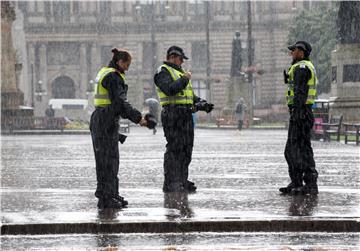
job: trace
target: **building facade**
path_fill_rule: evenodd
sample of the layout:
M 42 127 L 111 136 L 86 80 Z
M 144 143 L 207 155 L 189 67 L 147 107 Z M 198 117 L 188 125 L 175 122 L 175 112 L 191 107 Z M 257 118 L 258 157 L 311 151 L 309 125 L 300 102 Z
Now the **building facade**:
M 209 11 L 206 10 L 207 1 L 193 1 L 25 1 L 13 2 L 23 27 L 24 39 L 18 43 L 19 51 L 26 51 L 26 55 L 20 55 L 25 65 L 21 84 L 27 105 L 35 107 L 35 115 L 43 115 L 50 98 L 72 98 L 85 99 L 89 98 L 95 76 L 100 67 L 107 64 L 111 56 L 111 47 L 118 47 L 128 49 L 133 54 L 133 61 L 127 76 L 127 82 L 129 86 L 129 100 L 140 110 L 144 99 L 153 94 L 153 74 L 165 58 L 167 48 L 175 44 L 183 47 L 190 59 L 184 64 L 184 68 L 194 72 L 192 80 L 196 93 L 204 98 L 209 97 L 219 110 L 226 105 L 226 89 L 230 78 L 232 42 L 235 32 L 240 30 L 243 49 L 243 67 L 247 66 L 247 1 L 209 1 Z M 263 70 L 264 74 L 254 76 L 254 95 L 255 107 L 270 107 L 271 105 L 284 104 L 284 89 L 282 71 L 287 68 L 290 61 L 286 48 L 289 21 L 305 8 L 309 8 L 318 3 L 309 1 L 252 1 L 252 35 L 254 42 L 254 65 Z M 207 55 L 206 30 L 207 26 L 209 30 L 210 72 L 210 90 L 207 89 Z M 21 30 L 15 36 L 21 37 Z

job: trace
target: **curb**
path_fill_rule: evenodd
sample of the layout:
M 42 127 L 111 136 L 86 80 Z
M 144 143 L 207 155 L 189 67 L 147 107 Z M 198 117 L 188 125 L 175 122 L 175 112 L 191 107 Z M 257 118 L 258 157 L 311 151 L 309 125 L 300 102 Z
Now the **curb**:
M 246 221 L 194 221 L 172 222 L 149 222 L 101 223 L 97 222 L 81 223 L 73 223 L 19 224 L 3 224 L 1 227 L 1 235 L 22 235 L 26 234 L 30 235 L 51 234 L 76 234 L 117 233 L 164 233 L 195 232 L 360 232 L 360 220 L 338 220 L 334 219 L 320 220 L 311 220 L 305 219 L 303 220 L 268 220 Z

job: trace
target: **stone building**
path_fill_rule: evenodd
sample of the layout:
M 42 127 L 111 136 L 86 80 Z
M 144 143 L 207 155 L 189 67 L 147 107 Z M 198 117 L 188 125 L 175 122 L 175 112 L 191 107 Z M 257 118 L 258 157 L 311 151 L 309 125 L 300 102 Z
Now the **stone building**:
M 174 44 L 182 46 L 190 58 L 183 67 L 193 72 L 193 84 L 197 94 L 205 98 L 211 96 L 211 101 L 219 108 L 226 106 L 226 89 L 230 78 L 232 41 L 236 31 L 240 31 L 244 54 L 243 66 L 247 65 L 246 59 L 247 37 L 247 1 L 209 1 L 209 11 L 205 10 L 206 1 L 187 1 L 20 1 L 14 2 L 23 19 L 24 40 L 22 46 L 28 54 L 22 57 L 26 60 L 27 75 L 22 77 L 26 103 L 35 107 L 35 114 L 43 115 L 50 98 L 74 98 L 87 99 L 95 76 L 100 67 L 107 64 L 111 55 L 110 49 L 115 46 L 127 49 L 133 54 L 133 62 L 127 75 L 129 87 L 129 99 L 136 107 L 141 108 L 144 98 L 150 96 L 153 88 L 153 73 L 165 58 L 167 48 Z M 265 72 L 262 76 L 254 75 L 255 108 L 269 108 L 273 105 L 284 104 L 283 94 L 285 87 L 282 81 L 282 72 L 288 65 L 290 60 L 286 50 L 288 27 L 289 21 L 302 10 L 318 3 L 310 1 L 252 1 L 252 34 L 254 41 L 254 63 Z M 206 89 L 207 69 L 206 53 L 207 49 L 205 30 L 208 25 L 210 33 L 209 39 L 210 63 L 210 90 Z M 20 31 L 15 35 L 22 36 Z

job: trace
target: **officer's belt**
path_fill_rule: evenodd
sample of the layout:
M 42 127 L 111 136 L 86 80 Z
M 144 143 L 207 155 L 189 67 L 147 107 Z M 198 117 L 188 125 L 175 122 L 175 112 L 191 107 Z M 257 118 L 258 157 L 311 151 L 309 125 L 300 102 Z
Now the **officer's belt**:
M 288 108 L 291 110 L 295 109 L 294 105 L 290 104 L 292 105 L 288 105 Z M 306 107 L 307 107 L 311 109 L 313 105 L 311 104 L 307 104 L 303 106 Z
M 175 109 L 190 110 L 188 111 L 192 110 L 192 105 L 188 105 L 172 104 L 166 104 L 168 105 L 164 105 L 163 108 L 164 109 Z

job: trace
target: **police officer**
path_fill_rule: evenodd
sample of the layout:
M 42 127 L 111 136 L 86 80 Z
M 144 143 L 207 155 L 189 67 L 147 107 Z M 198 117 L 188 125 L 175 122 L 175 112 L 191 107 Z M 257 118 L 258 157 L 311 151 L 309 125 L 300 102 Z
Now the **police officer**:
M 131 55 L 127 51 L 114 48 L 112 51 L 113 55 L 112 59 L 107 67 L 103 67 L 98 73 L 96 77 L 96 84 L 94 94 L 94 104 L 96 108 L 91 117 L 90 123 L 90 127 L 96 163 L 97 187 L 95 195 L 98 199 L 98 208 L 121 208 L 129 204 L 124 198 L 119 195 L 118 188 L 119 179 L 117 178 L 119 166 L 119 151 L 118 146 L 119 136 L 118 132 L 119 128 L 119 121 L 120 117 L 128 119 L 137 124 L 144 126 L 148 125 L 146 121 L 142 116 L 141 113 L 130 105 L 127 100 L 127 93 L 128 87 L 125 83 L 125 71 L 128 70 L 131 63 Z
M 285 149 L 285 157 L 288 164 L 288 169 L 291 182 L 287 187 L 283 187 L 278 190 L 284 194 L 317 194 L 318 190 L 317 181 L 318 173 L 315 168 L 315 163 L 310 138 L 310 133 L 313 126 L 314 120 L 312 109 L 316 95 L 316 90 L 317 78 L 315 69 L 313 64 L 309 58 L 312 49 L 310 44 L 305 41 L 299 41 L 288 47 L 290 51 L 293 60 L 291 66 L 287 72 L 284 71 L 284 80 L 288 87 L 286 98 L 290 113 L 290 120 L 288 132 L 288 137 Z
M 167 141 L 166 147 L 166 151 L 164 155 L 164 177 L 163 192 L 195 192 L 196 188 L 195 184 L 188 180 L 188 168 L 191 161 L 194 137 L 194 130 L 192 116 L 193 108 L 194 104 L 201 104 L 200 110 L 209 112 L 213 109 L 213 105 L 205 101 L 194 95 L 191 80 L 192 72 L 186 71 L 180 66 L 183 64 L 184 59 L 188 59 L 185 54 L 182 48 L 175 46 L 171 46 L 167 51 L 166 61 L 158 68 L 157 72 L 154 76 L 154 80 L 159 98 L 160 104 L 163 108 L 161 114 L 161 119 L 165 136 Z

